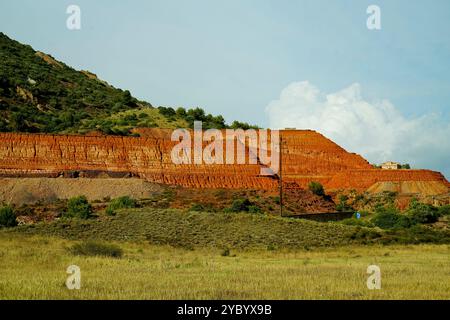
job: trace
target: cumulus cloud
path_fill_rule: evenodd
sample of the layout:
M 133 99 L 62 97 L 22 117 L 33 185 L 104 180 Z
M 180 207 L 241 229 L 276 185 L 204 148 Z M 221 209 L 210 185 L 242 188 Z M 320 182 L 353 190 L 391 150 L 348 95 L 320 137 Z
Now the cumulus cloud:
M 450 123 L 442 119 L 436 114 L 428 114 L 414 118 L 408 118 L 401 114 L 389 100 L 367 101 L 361 96 L 361 85 L 355 83 L 340 91 L 328 94 L 322 92 L 315 86 L 306 81 L 293 83 L 283 89 L 278 100 L 271 101 L 266 109 L 270 122 L 271 129 L 279 129 L 289 127 L 295 127 L 299 129 L 313 129 L 323 134 L 349 151 L 359 153 L 372 163 L 379 163 L 390 160 L 405 163 L 409 163 L 416 168 L 427 168 L 442 171 L 448 178 L 450 174 Z

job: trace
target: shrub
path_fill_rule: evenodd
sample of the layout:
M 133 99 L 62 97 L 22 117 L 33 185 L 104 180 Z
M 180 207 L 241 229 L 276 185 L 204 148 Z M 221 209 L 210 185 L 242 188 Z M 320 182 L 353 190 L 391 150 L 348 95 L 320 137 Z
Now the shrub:
M 234 213 L 241 212 L 249 212 L 249 207 L 253 206 L 251 202 L 246 198 L 242 198 L 244 199 L 238 199 L 234 200 L 231 206 L 225 210 L 228 212 L 236 212 Z
M 12 207 L 8 206 L 7 206 L 0 208 L 0 227 L 13 227 L 17 225 L 16 215 L 15 215 L 13 210 Z
M 383 229 L 402 228 L 409 228 L 413 223 L 407 216 L 401 215 L 395 207 L 387 207 L 389 208 L 381 207 L 376 208 L 376 215 L 370 220 L 374 225 Z
M 75 255 L 92 256 L 102 256 L 118 258 L 122 257 L 123 253 L 122 249 L 116 245 L 103 243 L 92 241 L 86 241 L 84 242 L 78 243 L 74 245 L 69 249 L 71 253 Z
M 438 212 L 440 216 L 443 216 L 450 215 L 450 205 L 444 205 L 446 206 L 442 206 L 438 208 Z
M 439 209 L 431 205 L 415 202 L 410 207 L 407 212 L 408 215 L 411 220 L 414 224 L 419 223 L 425 224 L 428 223 L 432 223 L 437 221 L 440 215 Z
M 137 206 L 136 202 L 137 201 L 132 198 L 128 196 L 123 196 L 114 199 L 110 202 L 106 210 L 106 214 L 112 216 L 116 215 L 115 210 L 120 209 L 130 208 L 134 208 Z
M 92 207 L 85 196 L 78 196 L 80 197 L 76 197 L 69 199 L 67 207 L 67 211 L 64 215 L 65 217 L 74 218 L 89 219 L 92 215 Z
M 320 196 L 324 196 L 325 194 L 323 186 L 318 182 L 313 181 L 311 182 L 310 182 L 308 187 L 310 191 L 314 193 L 316 195 Z

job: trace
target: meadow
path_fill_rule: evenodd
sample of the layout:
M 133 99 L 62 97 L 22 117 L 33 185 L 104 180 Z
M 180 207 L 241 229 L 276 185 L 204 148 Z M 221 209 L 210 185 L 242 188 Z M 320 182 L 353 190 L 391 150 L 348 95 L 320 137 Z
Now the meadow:
M 329 222 L 317 222 L 300 219 L 282 218 L 260 214 L 195 212 L 173 209 L 131 208 L 119 210 L 113 217 L 102 213 L 87 219 L 61 218 L 53 221 L 0 229 L 0 299 L 450 299 L 450 248 L 448 234 L 425 227 L 393 231 Z M 382 289 L 370 291 L 367 286 L 367 267 L 374 264 L 381 268 Z M 71 264 L 81 268 L 81 290 L 69 290 L 64 283 L 69 275 L 65 272 Z
M 209 248 L 190 250 L 164 245 L 152 245 L 146 242 L 115 242 L 124 252 L 122 258 L 78 256 L 70 253 L 69 248 L 77 241 L 45 236 L 30 236 L 8 233 L 0 233 L 0 299 L 450 299 L 450 245 L 364 246 L 353 246 L 334 248 L 318 248 L 314 250 L 294 250 L 290 249 L 274 250 L 233 250 L 226 256 L 218 249 Z M 381 269 L 382 286 L 380 290 L 369 290 L 366 285 L 367 276 L 366 269 L 370 264 L 377 264 Z M 81 290 L 70 290 L 64 285 L 68 275 L 65 271 L 69 265 L 78 265 L 81 270 Z

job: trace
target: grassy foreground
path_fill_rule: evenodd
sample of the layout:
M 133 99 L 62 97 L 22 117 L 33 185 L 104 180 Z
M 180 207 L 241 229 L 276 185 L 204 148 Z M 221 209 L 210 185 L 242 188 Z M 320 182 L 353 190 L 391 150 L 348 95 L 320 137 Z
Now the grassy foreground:
M 49 237 L 0 233 L 0 299 L 450 299 L 450 266 L 449 261 L 450 245 L 386 246 L 358 246 L 317 249 L 313 251 L 284 249 L 279 251 L 257 250 L 231 251 L 231 256 L 221 256 L 220 251 L 212 248 L 191 250 L 149 244 L 145 242 L 121 242 L 117 244 L 124 250 L 123 258 L 74 256 L 67 250 L 75 241 Z M 367 275 L 366 270 L 371 263 L 380 266 L 382 275 L 382 290 L 368 290 L 366 286 Z M 81 290 L 68 290 L 65 285 L 67 267 L 74 264 L 81 268 Z

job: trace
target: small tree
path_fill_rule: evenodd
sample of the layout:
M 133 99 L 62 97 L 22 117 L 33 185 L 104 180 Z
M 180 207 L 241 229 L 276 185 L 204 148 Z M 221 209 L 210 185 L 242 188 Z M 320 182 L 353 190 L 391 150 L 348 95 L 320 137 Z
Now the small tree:
M 91 217 L 93 212 L 91 204 L 90 204 L 85 196 L 78 196 L 80 197 L 76 197 L 69 199 L 67 209 L 67 211 L 64 216 L 69 217 L 74 217 L 83 219 L 87 219 Z
M 318 182 L 313 181 L 309 183 L 309 190 L 315 194 L 316 195 L 320 196 L 324 196 L 325 194 L 323 186 Z
M 0 208 L 0 227 L 13 227 L 17 225 L 17 222 L 16 217 L 12 208 L 13 207 L 7 206 Z

